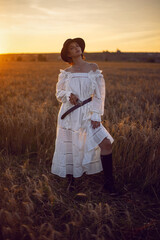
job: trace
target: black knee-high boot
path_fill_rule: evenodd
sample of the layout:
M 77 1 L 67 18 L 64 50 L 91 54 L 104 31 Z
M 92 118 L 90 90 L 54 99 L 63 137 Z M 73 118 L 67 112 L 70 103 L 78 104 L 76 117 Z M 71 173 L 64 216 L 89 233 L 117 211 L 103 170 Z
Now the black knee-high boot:
M 69 174 L 67 176 L 69 184 L 68 188 L 71 192 L 72 191 L 74 190 L 75 178 L 74 179 L 73 175 Z
M 112 152 L 111 154 L 105 155 L 101 155 L 101 160 L 103 168 L 105 181 L 103 188 L 109 192 L 110 193 L 115 193 L 116 191 L 114 184 L 113 171 L 112 156 Z

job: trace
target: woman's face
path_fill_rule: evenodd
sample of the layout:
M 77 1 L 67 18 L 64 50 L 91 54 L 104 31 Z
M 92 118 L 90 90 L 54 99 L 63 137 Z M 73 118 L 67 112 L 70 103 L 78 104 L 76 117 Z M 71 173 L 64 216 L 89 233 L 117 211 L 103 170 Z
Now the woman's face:
M 68 54 L 67 55 L 72 58 L 73 57 L 77 57 L 81 55 L 82 53 L 82 52 L 81 48 L 77 42 L 72 42 L 68 47 Z

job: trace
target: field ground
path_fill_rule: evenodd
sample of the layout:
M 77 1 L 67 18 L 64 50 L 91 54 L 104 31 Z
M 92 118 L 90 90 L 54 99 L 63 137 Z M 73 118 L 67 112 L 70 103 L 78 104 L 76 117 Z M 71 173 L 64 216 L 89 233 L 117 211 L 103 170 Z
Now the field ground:
M 103 181 L 103 172 L 92 175 L 84 175 L 75 181 L 74 190 L 70 191 L 68 178 L 61 178 L 50 173 L 50 169 L 54 150 L 57 116 L 60 105 L 57 101 L 55 95 L 55 88 L 59 70 L 67 67 L 66 63 L 54 62 L 9 62 L 0 64 L 0 196 L 0 239 L 19 240 L 33 239 L 44 240 L 50 239 L 77 240 L 122 240 L 156 240 L 160 239 L 160 180 L 159 176 L 160 168 L 160 67 L 158 63 L 97 62 L 104 75 L 106 83 L 106 91 L 105 110 L 103 118 L 103 124 L 114 138 L 113 149 L 113 157 L 115 181 L 118 188 L 123 190 L 123 194 L 118 197 L 114 197 L 100 191 Z

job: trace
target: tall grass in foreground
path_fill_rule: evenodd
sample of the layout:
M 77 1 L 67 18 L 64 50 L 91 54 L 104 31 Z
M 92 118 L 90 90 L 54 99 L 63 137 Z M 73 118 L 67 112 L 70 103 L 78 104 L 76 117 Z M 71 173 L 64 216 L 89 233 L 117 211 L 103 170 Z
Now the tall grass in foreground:
M 24 239 L 45 240 L 72 240 L 80 240 L 98 240 L 117 240 L 121 239 L 128 240 L 144 239 L 149 240 L 158 240 L 160 235 L 159 229 L 160 209 L 158 203 L 149 200 L 148 196 L 140 196 L 136 191 L 127 193 L 117 199 L 104 193 L 99 194 L 98 189 L 102 181 L 101 176 L 92 175 L 88 178 L 84 174 L 83 178 L 76 179 L 76 189 L 73 193 L 68 191 L 67 181 L 58 177 L 53 178 L 41 162 L 35 162 L 31 159 L 21 160 L 17 157 L 7 158 L 1 155 L 0 159 L 3 172 L 1 170 L 0 201 L 1 206 L 0 213 L 0 239 L 20 240 Z
M 66 180 L 50 174 L 50 170 L 54 147 L 56 132 L 56 124 L 58 111 L 60 106 L 55 97 L 55 86 L 60 68 L 65 68 L 66 64 L 55 62 L 49 63 L 11 62 L 1 64 L 0 73 L 0 177 L 1 182 L 0 191 L 0 227 L 0 237 L 7 239 L 84 239 L 135 239 L 141 233 L 142 237 L 147 236 L 155 240 L 159 233 L 156 226 L 157 220 L 160 215 L 159 208 L 154 207 L 152 203 L 148 203 L 137 195 L 125 195 L 122 199 L 114 200 L 110 197 L 102 194 L 98 195 L 97 189 L 104 182 L 102 173 L 91 176 L 84 176 L 76 180 L 76 192 L 83 192 L 85 195 L 66 192 L 67 184 Z M 105 112 L 103 118 L 103 124 L 114 138 L 113 149 L 113 155 L 115 178 L 120 187 L 124 183 L 127 187 L 131 186 L 142 192 L 145 190 L 154 193 L 157 198 L 160 187 L 159 177 L 160 167 L 160 73 L 159 64 L 141 63 L 112 63 L 98 62 L 99 68 L 103 70 L 104 77 L 106 81 L 106 93 Z M 153 209 L 149 212 L 147 211 L 149 207 Z

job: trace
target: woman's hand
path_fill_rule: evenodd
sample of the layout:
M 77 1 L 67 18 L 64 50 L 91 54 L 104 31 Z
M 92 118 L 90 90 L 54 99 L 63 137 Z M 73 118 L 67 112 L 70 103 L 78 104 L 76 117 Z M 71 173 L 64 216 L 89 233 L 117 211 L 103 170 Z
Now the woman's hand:
M 100 122 L 96 121 L 93 121 L 91 120 L 92 129 L 93 127 L 94 129 L 100 126 Z
M 77 96 L 72 93 L 71 94 L 69 98 L 70 103 L 74 105 L 76 105 L 78 100 Z

